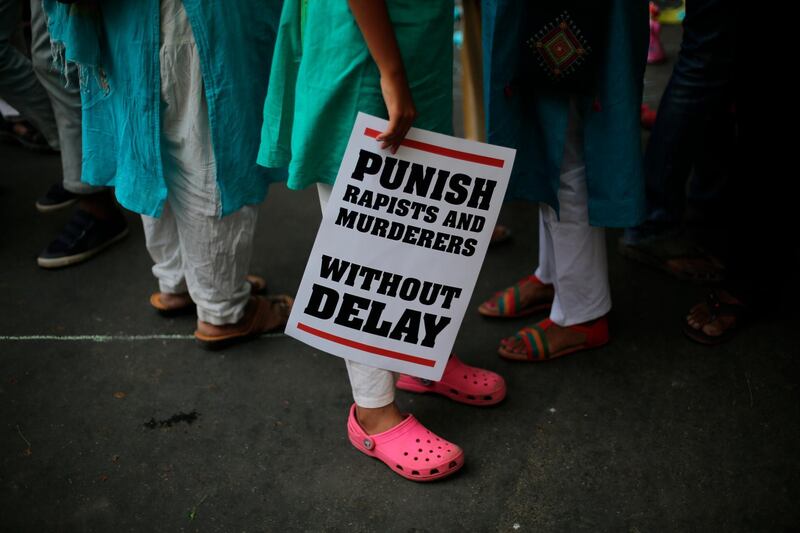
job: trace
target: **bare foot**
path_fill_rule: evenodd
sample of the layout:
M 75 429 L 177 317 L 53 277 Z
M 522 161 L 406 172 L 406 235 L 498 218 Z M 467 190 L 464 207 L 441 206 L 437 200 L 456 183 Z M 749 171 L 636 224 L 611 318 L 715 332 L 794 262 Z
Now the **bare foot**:
M 692 307 L 689 313 L 686 317 L 687 324 L 695 330 L 699 330 L 711 337 L 718 337 L 723 334 L 729 329 L 736 326 L 736 316 L 732 314 L 720 314 L 714 317 L 707 301 L 703 301 Z M 728 291 L 720 290 L 716 292 L 719 301 L 724 304 L 743 305 L 742 302 L 734 297 Z
M 93 215 L 97 218 L 103 220 L 110 220 L 116 217 L 121 217 L 122 215 L 110 191 L 106 190 L 97 193 L 82 195 L 79 198 L 79 207 Z
M 386 406 L 378 408 L 366 408 L 356 405 L 356 415 L 359 423 L 367 434 L 371 435 L 385 432 L 403 421 L 403 416 L 394 402 Z

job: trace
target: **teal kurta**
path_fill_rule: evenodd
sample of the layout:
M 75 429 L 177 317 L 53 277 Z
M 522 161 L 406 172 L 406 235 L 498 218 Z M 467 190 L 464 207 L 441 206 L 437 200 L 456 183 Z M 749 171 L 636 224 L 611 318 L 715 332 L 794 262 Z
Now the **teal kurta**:
M 603 67 L 597 95 L 579 98 L 579 107 L 584 118 L 584 149 L 589 197 L 589 219 L 593 226 L 628 227 L 640 223 L 644 214 L 644 182 L 641 159 L 640 107 L 648 41 L 648 22 L 647 3 L 642 0 L 610 0 L 609 33 L 607 47 L 601 51 Z M 511 0 L 484 0 L 482 4 L 484 60 L 484 87 L 488 142 L 518 149 L 508 191 L 509 197 L 547 203 L 558 210 L 557 195 L 560 165 L 563 154 L 570 96 L 523 91 L 515 85 L 516 68 L 523 32 L 530 35 L 534 30 L 522 27 L 521 3 Z
M 268 167 L 289 167 L 289 188 L 300 189 L 316 182 L 333 184 L 358 111 L 388 118 L 380 87 L 379 70 L 370 55 L 362 35 L 345 0 L 310 0 L 303 11 L 299 0 L 287 0 L 282 13 L 268 93 L 264 107 L 264 121 L 258 163 Z M 418 117 L 413 126 L 448 134 L 452 132 L 452 54 L 453 2 L 445 0 L 387 0 L 388 9 L 401 52 Z
M 95 185 L 114 186 L 119 202 L 128 209 L 151 216 L 159 216 L 167 195 L 161 158 L 160 77 L 159 55 L 160 41 L 160 0 L 102 0 L 99 11 L 93 14 L 45 0 L 53 40 L 66 47 L 66 59 L 82 64 L 83 140 L 83 181 Z M 284 178 L 285 172 L 267 170 L 255 164 L 260 140 L 261 117 L 281 6 L 281 0 L 183 0 L 199 53 L 217 171 L 217 180 L 223 215 L 235 212 L 244 205 L 261 203 L 270 183 Z

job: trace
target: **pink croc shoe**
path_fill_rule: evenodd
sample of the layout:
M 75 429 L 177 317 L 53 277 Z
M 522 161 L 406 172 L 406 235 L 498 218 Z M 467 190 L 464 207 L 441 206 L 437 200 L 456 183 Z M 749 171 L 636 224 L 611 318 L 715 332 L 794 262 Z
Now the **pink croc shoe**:
M 355 404 L 352 405 L 348 420 L 348 436 L 352 444 L 362 453 L 380 460 L 401 476 L 409 480 L 421 482 L 432 481 L 446 477 L 458 471 L 464 465 L 464 453 L 459 447 L 442 439 L 427 429 L 412 415 L 408 414 L 402 422 L 387 431 L 373 435 L 368 435 L 357 421 Z
M 453 353 L 448 361 L 442 378 L 438 381 L 432 381 L 401 374 L 396 384 L 398 389 L 418 393 L 435 393 L 440 394 L 458 402 L 478 406 L 488 406 L 497 404 L 505 398 L 507 391 L 505 381 L 500 375 L 493 372 L 464 364 Z
M 658 19 L 660 13 L 659 9 L 654 2 L 650 2 L 650 36 L 647 60 L 647 64 L 659 64 L 666 61 L 666 54 L 661 41 L 660 35 L 661 29 L 661 25 Z

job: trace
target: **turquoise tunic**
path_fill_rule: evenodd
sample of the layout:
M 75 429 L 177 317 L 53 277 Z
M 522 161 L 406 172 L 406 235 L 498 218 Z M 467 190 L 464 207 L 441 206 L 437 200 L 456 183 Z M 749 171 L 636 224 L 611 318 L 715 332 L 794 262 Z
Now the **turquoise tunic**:
M 604 67 L 596 96 L 579 98 L 579 107 L 584 118 L 584 149 L 589 197 L 589 219 L 593 226 L 626 227 L 637 225 L 644 217 L 644 182 L 641 159 L 640 107 L 648 43 L 648 20 L 647 3 L 642 0 L 611 0 L 609 42 L 602 54 Z M 511 0 L 484 0 L 482 4 L 484 60 L 484 87 L 488 142 L 518 149 L 508 191 L 509 197 L 547 203 L 558 210 L 557 196 L 560 164 L 563 154 L 570 96 L 526 93 L 514 86 L 519 47 L 524 32 L 533 33 L 531 29 L 522 27 L 521 3 Z
M 161 158 L 160 77 L 159 55 L 160 39 L 160 0 L 102 0 L 99 12 L 87 16 L 75 8 L 44 0 L 53 40 L 66 47 L 66 59 L 82 65 L 83 139 L 83 181 L 95 185 L 113 185 L 120 203 L 128 209 L 151 216 L 159 216 L 167 195 Z M 261 203 L 270 182 L 284 179 L 285 172 L 267 170 L 256 164 L 261 128 L 260 112 L 266 95 L 270 66 L 282 1 L 278 0 L 183 0 L 199 53 L 217 171 L 217 180 L 223 215 L 235 212 L 244 205 Z
M 303 11 L 299 0 L 286 0 L 282 13 L 267 98 L 264 107 L 264 121 L 258 163 L 268 167 L 289 167 L 289 188 L 300 189 L 317 182 L 333 184 L 358 111 L 388 118 L 380 87 L 379 70 L 370 55 L 363 37 L 345 0 L 310 0 Z M 448 134 L 452 132 L 452 54 L 453 2 L 449 0 L 386 0 L 400 49 L 418 116 L 413 126 Z

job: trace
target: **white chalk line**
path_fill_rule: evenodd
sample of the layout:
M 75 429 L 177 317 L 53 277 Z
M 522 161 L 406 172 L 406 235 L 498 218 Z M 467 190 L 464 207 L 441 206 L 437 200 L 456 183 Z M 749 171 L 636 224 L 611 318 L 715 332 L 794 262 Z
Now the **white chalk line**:
M 78 341 L 102 343 L 109 342 L 128 342 L 149 341 L 166 340 L 170 341 L 175 340 L 195 340 L 194 335 L 168 334 L 153 334 L 151 335 L 0 335 L 0 342 L 5 341 L 61 341 L 74 342 Z M 272 333 L 259 336 L 263 338 L 280 337 L 285 336 L 285 333 Z

